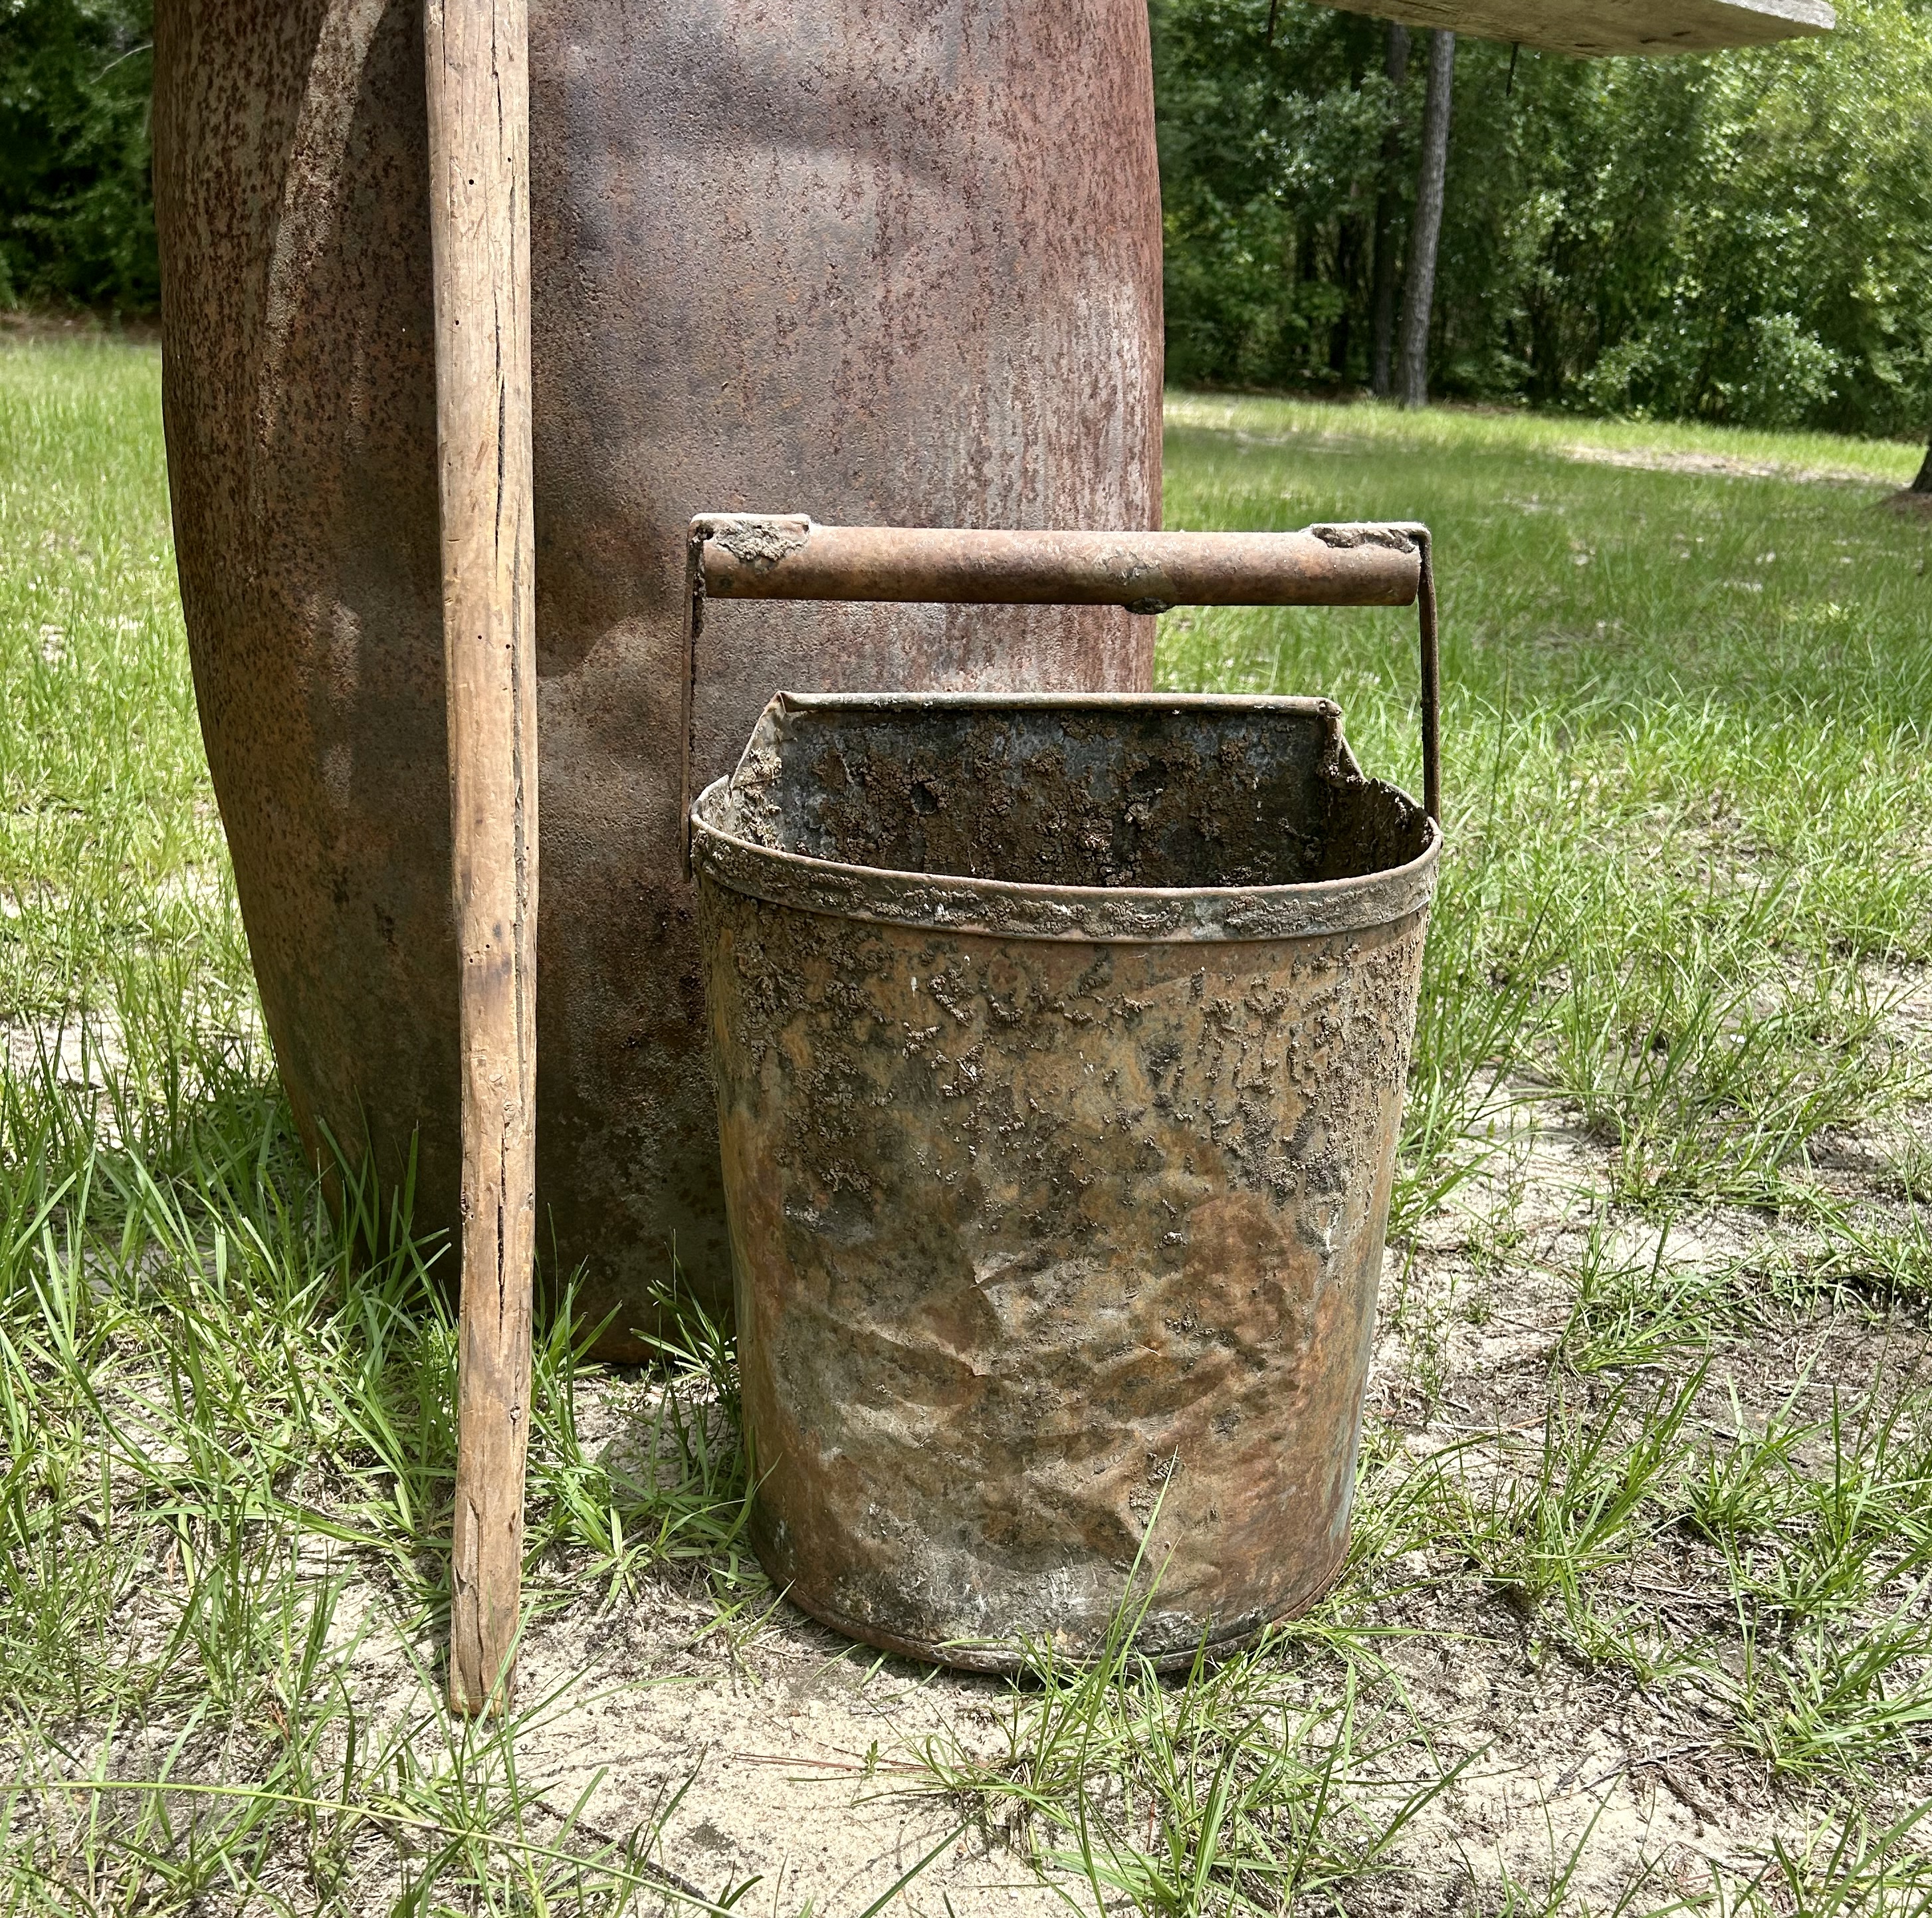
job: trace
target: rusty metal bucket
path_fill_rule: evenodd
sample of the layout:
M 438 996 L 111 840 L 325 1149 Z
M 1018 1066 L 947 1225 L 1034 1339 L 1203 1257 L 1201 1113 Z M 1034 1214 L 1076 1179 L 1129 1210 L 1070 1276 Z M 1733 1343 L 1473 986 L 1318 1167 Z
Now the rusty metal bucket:
M 970 1669 L 1009 1669 L 1027 1640 L 1076 1657 L 1098 1649 L 1142 1568 L 1142 1651 L 1178 1664 L 1312 1604 L 1342 1561 L 1398 1127 L 1441 836 L 1430 812 L 1357 768 L 1336 705 L 1323 699 L 968 695 L 778 695 L 766 708 L 735 773 L 702 794 L 692 821 L 760 1558 L 794 1601 L 844 1634 L 892 1650 Z M 1156 535 L 1167 557 L 1032 549 L 1039 590 L 1211 590 L 1222 599 L 1311 597 L 1284 536 L 1263 536 L 1211 579 L 1205 538 Z M 755 581 L 720 546 L 710 590 L 817 593 L 900 586 L 966 598 L 994 574 L 938 544 L 999 536 L 920 534 L 926 569 L 764 563 Z M 1357 568 L 1321 596 L 1388 599 L 1392 565 L 1424 606 L 1426 789 L 1436 796 L 1432 605 L 1420 530 L 1315 529 Z

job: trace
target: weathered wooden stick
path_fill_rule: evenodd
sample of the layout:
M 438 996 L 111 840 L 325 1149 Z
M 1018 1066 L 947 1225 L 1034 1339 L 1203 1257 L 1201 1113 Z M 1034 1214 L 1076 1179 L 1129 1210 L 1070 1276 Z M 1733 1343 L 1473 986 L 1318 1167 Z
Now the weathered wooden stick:
M 507 1709 L 519 1617 L 524 1479 L 531 1373 L 531 1284 L 534 1241 L 535 981 L 538 836 L 530 395 L 526 0 L 424 0 L 454 911 L 460 959 L 462 1201 L 459 1410 L 449 1682 L 452 1708 L 473 1715 Z

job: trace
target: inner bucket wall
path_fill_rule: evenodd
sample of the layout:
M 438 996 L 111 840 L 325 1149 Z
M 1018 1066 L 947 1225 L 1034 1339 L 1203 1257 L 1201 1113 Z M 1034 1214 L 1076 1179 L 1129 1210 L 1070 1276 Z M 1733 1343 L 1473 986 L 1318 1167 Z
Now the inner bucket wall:
M 805 1609 L 860 1638 L 956 1664 L 1002 1667 L 1024 1637 L 1076 1655 L 1097 1649 L 1138 1561 L 1153 1591 L 1142 1647 L 1177 1661 L 1311 1604 L 1341 1561 L 1437 836 L 1416 807 L 1358 771 L 1327 701 L 1201 700 L 1028 701 L 986 698 L 775 701 L 734 776 L 700 800 L 695 842 L 748 1424 L 758 1483 L 752 1535 L 769 1571 Z

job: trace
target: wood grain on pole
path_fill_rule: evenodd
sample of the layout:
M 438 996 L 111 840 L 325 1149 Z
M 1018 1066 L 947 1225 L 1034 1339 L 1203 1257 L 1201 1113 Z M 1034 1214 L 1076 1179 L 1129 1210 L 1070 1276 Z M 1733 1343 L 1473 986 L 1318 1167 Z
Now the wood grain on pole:
M 526 0 L 426 0 L 425 17 L 446 650 L 461 1049 L 462 1202 L 458 1451 L 453 1547 L 450 1697 L 453 1709 L 476 1715 L 508 1706 L 519 1614 L 531 1357 L 531 1278 L 534 1245 L 535 978 L 538 836 L 530 353 Z

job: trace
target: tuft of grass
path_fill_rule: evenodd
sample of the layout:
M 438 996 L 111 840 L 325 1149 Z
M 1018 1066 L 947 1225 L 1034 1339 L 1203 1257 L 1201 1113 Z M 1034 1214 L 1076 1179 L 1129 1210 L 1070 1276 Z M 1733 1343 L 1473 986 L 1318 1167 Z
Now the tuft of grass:
M 1902 1218 L 1868 1211 L 1864 1216 L 1837 1217 L 1827 1223 L 1825 1256 L 1819 1261 L 1816 1275 L 1822 1280 L 1847 1282 L 1868 1288 L 1888 1301 L 1922 1307 L 1932 1301 L 1932 1234 L 1928 1234 L 1923 1204 L 1924 1186 L 1910 1188 L 1919 1196 Z
M 1705 1379 L 1702 1367 L 1641 1397 L 1621 1382 L 1599 1406 L 1578 1408 L 1555 1385 L 1540 1442 L 1526 1471 L 1506 1454 L 1466 1461 L 1454 1482 L 1439 1481 L 1450 1500 L 1438 1514 L 1438 1526 L 1486 1583 L 1532 1619 L 1553 1601 L 1577 1648 L 1588 1658 L 1621 1658 L 1654 1675 L 1656 1661 L 1635 1655 L 1624 1620 L 1613 1611 L 1606 1617 L 1601 1592 L 1608 1572 L 1626 1565 L 1681 1513 L 1686 1427 Z
M 1658 1232 L 1650 1256 L 1616 1257 L 1601 1214 L 1592 1217 L 1585 1245 L 1570 1275 L 1574 1286 L 1574 1302 L 1558 1347 L 1558 1358 L 1569 1370 L 1584 1376 L 1645 1367 L 1672 1367 L 1709 1349 L 1729 1316 L 1725 1298 L 1728 1274 L 1672 1268 L 1666 1264 L 1670 1235 L 1667 1227 Z
M 1898 452 L 1775 439 L 1673 429 L 1436 413 L 1412 425 L 1385 409 L 1178 397 L 1169 410 L 1167 524 L 1267 529 L 1336 518 L 1421 518 L 1432 526 L 1442 605 L 1446 856 L 1432 923 L 1396 1217 L 1405 1228 L 1465 1178 L 1484 1151 L 1475 1118 L 1498 1073 L 1571 1105 L 1617 1152 L 1615 1196 L 1663 1207 L 1702 1198 L 1776 1204 L 1820 1130 L 1882 1114 L 1901 1096 L 1905 1063 L 1879 1036 L 1886 995 L 1870 969 L 1932 958 L 1932 854 L 1924 719 L 1932 706 L 1922 530 L 1874 512 Z M 1413 620 L 1399 612 L 1182 608 L 1162 617 L 1157 658 L 1162 683 L 1181 689 L 1328 694 L 1340 701 L 1364 766 L 1420 791 Z M 1592 464 L 1569 456 L 1576 443 L 1653 452 L 1729 450 L 1742 460 L 1870 471 L 1873 484 L 1826 485 Z
M 1921 1777 L 1932 1748 L 1932 1618 L 1927 1616 L 1922 1585 L 1898 1606 L 1847 1638 L 1814 1630 L 1802 1632 L 1776 1657 L 1762 1657 L 1757 1634 L 1745 1627 L 1743 1670 L 1732 1691 L 1739 1743 L 1767 1760 L 1774 1774 L 1800 1778 L 1868 1779 L 1881 1762 L 1898 1765 Z
M 1044 1646 L 1028 1646 L 1019 1686 L 993 1717 L 993 1751 L 970 1750 L 958 1739 L 926 1741 L 920 1755 L 929 1774 L 1036 1863 L 1084 1886 L 1099 1911 L 1128 1910 L 1156 1918 L 1301 1909 L 1298 1900 L 1326 1903 L 1392 1869 L 1399 1843 L 1420 1813 L 1454 1783 L 1456 1766 L 1417 1784 L 1401 1783 L 1388 1761 L 1414 1755 L 1411 1727 L 1364 1707 L 1352 1666 L 1335 1700 L 1310 1704 L 1300 1697 L 1274 1640 L 1216 1664 L 1202 1654 L 1178 1683 L 1164 1681 L 1133 1648 L 1136 1631 L 1158 1583 L 1152 1580 L 1124 1599 L 1097 1657 L 1072 1663 Z

